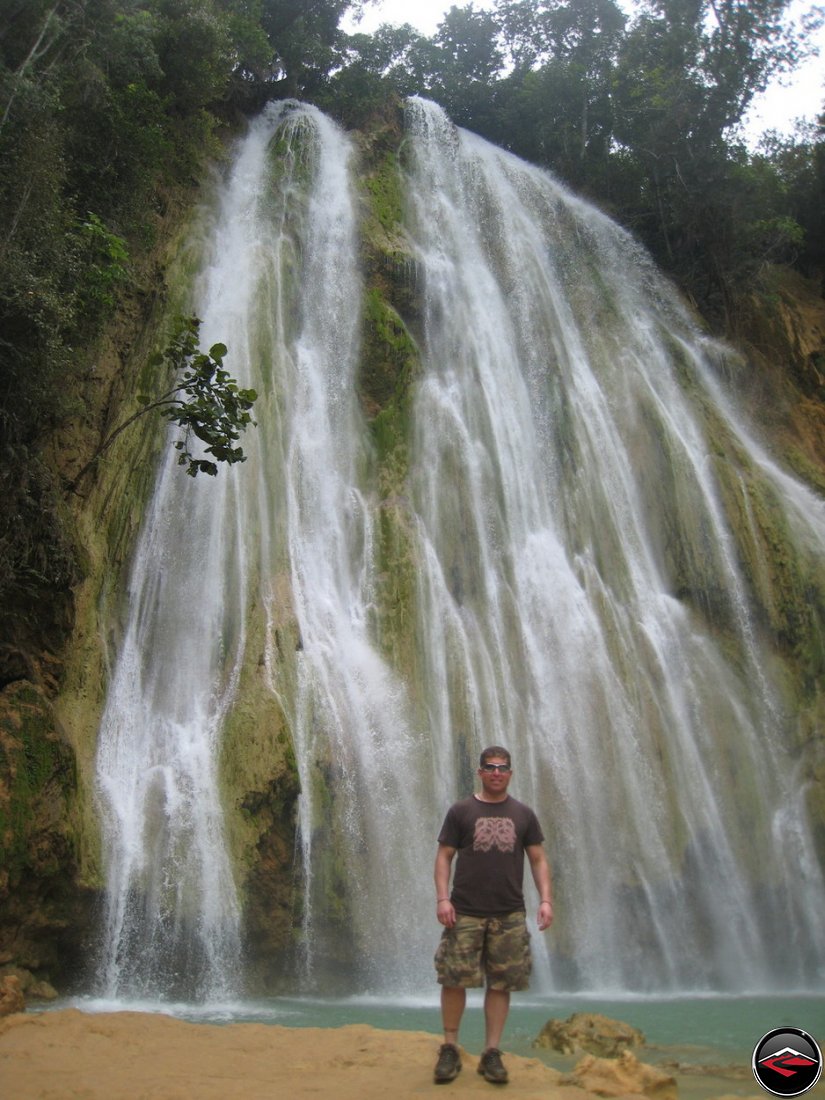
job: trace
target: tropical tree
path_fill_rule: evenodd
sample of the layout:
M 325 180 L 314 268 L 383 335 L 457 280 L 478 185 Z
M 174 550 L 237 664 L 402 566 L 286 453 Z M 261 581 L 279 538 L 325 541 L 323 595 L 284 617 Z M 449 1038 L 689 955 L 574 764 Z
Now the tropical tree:
M 594 191 L 594 177 L 603 174 L 603 162 L 611 151 L 613 128 L 612 71 L 628 18 L 612 0 L 550 0 L 498 0 L 496 11 L 512 72 L 503 83 L 499 101 L 506 106 L 507 122 L 501 133 L 511 135 L 507 143 L 512 148 L 516 140 L 529 157 L 551 166 L 576 187 Z
M 485 10 L 477 10 L 471 3 L 462 7 L 454 6 L 448 10 L 429 45 L 421 43 L 418 50 L 418 71 L 426 82 L 428 94 L 441 103 L 456 122 L 482 131 L 486 128 L 484 119 L 489 117 L 492 93 L 504 59 L 498 44 L 499 27 L 495 15 Z
M 155 412 L 183 429 L 183 435 L 172 443 L 179 452 L 178 464 L 186 467 L 186 472 L 193 477 L 202 472 L 212 476 L 217 475 L 219 462 L 230 464 L 245 461 L 244 449 L 236 444 L 241 432 L 253 422 L 250 411 L 257 397 L 255 390 L 241 388 L 223 367 L 223 359 L 227 352 L 226 345 L 217 342 L 206 352 L 198 350 L 200 319 L 193 316 L 180 319 L 177 329 L 165 350 L 152 358 L 149 366 L 163 368 L 163 377 L 174 376 L 174 384 L 156 396 L 142 395 L 138 398 L 141 407 L 109 433 L 68 487 L 69 491 L 76 491 L 80 483 L 123 432 L 146 414 Z M 193 449 L 193 435 L 204 445 L 197 454 Z
M 802 53 L 802 32 L 784 20 L 788 0 L 651 0 L 624 38 L 613 81 L 614 137 L 626 160 L 635 162 L 639 190 L 619 212 L 623 220 L 642 235 L 661 263 L 673 272 L 708 311 L 724 319 L 730 308 L 731 278 L 743 278 L 752 213 L 743 198 L 741 165 L 746 153 L 736 139 L 736 127 L 753 98 L 775 74 L 793 65 Z
M 339 29 L 339 23 L 345 12 L 352 6 L 353 0 L 262 0 L 261 24 L 273 47 L 275 56 L 274 87 L 270 90 L 282 97 L 313 97 L 324 85 L 331 71 L 341 62 L 345 36 Z

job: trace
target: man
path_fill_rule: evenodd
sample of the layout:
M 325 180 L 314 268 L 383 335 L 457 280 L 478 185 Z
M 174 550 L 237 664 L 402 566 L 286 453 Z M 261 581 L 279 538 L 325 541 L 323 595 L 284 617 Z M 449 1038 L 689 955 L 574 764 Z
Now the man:
M 482 751 L 478 773 L 482 791 L 450 807 L 439 835 L 434 872 L 438 920 L 445 927 L 434 959 L 440 985 L 444 1038 L 434 1072 L 435 1083 L 451 1082 L 462 1068 L 457 1038 L 466 1000 L 466 988 L 486 985 L 484 1004 L 486 1038 L 478 1070 L 490 1083 L 503 1084 L 509 1079 L 498 1049 L 509 1009 L 510 993 L 528 988 L 531 958 L 522 887 L 525 854 L 541 900 L 538 912 L 539 931 L 549 928 L 553 918 L 550 868 L 541 845 L 544 838 L 534 811 L 506 793 L 512 776 L 510 752 L 496 745 Z M 449 888 L 451 866 L 458 853 L 452 892 Z

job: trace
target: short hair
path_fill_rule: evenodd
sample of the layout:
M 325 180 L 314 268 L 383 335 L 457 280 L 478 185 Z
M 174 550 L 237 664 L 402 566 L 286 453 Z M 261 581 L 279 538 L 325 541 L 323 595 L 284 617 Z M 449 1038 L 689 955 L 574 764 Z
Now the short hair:
M 494 757 L 499 757 L 505 759 L 509 768 L 512 768 L 511 760 L 511 756 L 508 750 L 500 746 L 488 746 L 483 750 L 480 756 L 479 766 L 482 768 L 487 761 Z

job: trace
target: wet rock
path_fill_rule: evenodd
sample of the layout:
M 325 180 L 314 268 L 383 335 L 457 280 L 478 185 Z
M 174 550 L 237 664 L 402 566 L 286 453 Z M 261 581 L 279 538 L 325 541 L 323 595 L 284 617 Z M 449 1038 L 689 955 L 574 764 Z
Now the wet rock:
M 48 982 L 44 980 L 34 980 L 26 992 L 27 1000 L 40 1001 L 53 1001 L 57 999 L 58 993 L 56 989 Z
M 25 1011 L 25 1002 L 20 979 L 15 975 L 7 975 L 0 980 L 0 1018 L 11 1014 Z
M 641 1062 L 629 1051 L 625 1051 L 616 1058 L 599 1058 L 589 1054 L 577 1064 L 571 1073 L 561 1078 L 560 1084 L 576 1086 L 602 1097 L 644 1096 L 656 1100 L 677 1100 L 677 1084 L 673 1077 L 656 1067 Z
M 95 894 L 79 871 L 76 828 L 77 756 L 56 716 L 53 701 L 39 684 L 21 680 L 0 690 L 0 902 L 0 972 L 4 977 L 10 963 L 21 971 L 45 974 L 57 981 L 67 980 L 85 964 L 86 940 L 91 927 Z M 24 993 L 31 978 L 19 973 Z
M 616 1058 L 625 1051 L 636 1049 L 644 1045 L 645 1037 L 641 1031 L 624 1022 L 596 1013 L 580 1013 L 572 1014 L 567 1020 L 549 1019 L 534 1042 L 534 1046 L 549 1048 L 565 1054 L 584 1052 L 604 1058 Z
M 52 1001 L 58 998 L 58 992 L 48 981 L 38 978 L 26 968 L 10 965 L 5 965 L 0 968 L 0 988 L 7 978 L 13 977 L 26 1003 L 33 1001 Z

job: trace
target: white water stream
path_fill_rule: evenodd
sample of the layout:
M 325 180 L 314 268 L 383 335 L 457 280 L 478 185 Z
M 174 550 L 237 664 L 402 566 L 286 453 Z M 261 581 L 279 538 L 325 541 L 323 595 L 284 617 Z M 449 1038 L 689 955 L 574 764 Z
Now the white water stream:
M 305 981 L 323 988 L 341 925 L 329 919 L 337 902 L 349 909 L 348 936 L 361 988 L 429 989 L 435 926 L 431 880 L 435 838 L 448 801 L 467 792 L 479 748 L 503 742 L 514 756 L 513 794 L 537 808 L 557 881 L 558 919 L 552 936 L 533 939 L 543 988 L 656 989 L 816 987 L 825 969 L 825 890 L 806 816 L 803 781 L 781 735 L 789 725 L 753 616 L 714 470 L 716 450 L 700 413 L 705 405 L 783 501 L 807 554 L 825 545 L 823 503 L 773 465 L 735 421 L 711 367 L 716 350 L 700 338 L 670 291 L 626 234 L 542 173 L 453 127 L 437 107 L 416 99 L 408 105 L 404 176 L 409 234 L 424 297 L 421 376 L 415 395 L 408 506 L 418 571 L 416 642 L 420 683 L 410 684 L 381 657 L 374 635 L 378 494 L 356 391 L 362 293 L 353 157 L 349 141 L 314 109 L 278 106 L 254 123 L 226 183 L 195 310 L 204 318 L 204 339 L 229 345 L 228 370 L 260 393 L 247 464 L 194 483 L 178 472 L 170 449 L 135 556 L 126 622 L 100 736 L 98 778 L 109 884 L 102 984 L 109 995 L 228 995 L 242 970 L 241 917 L 227 851 L 216 771 L 222 724 L 235 699 L 255 607 L 266 608 L 265 677 L 289 717 L 302 789 L 299 811 Z M 278 659 L 277 626 L 287 605 L 297 621 L 301 648 L 288 662 Z

